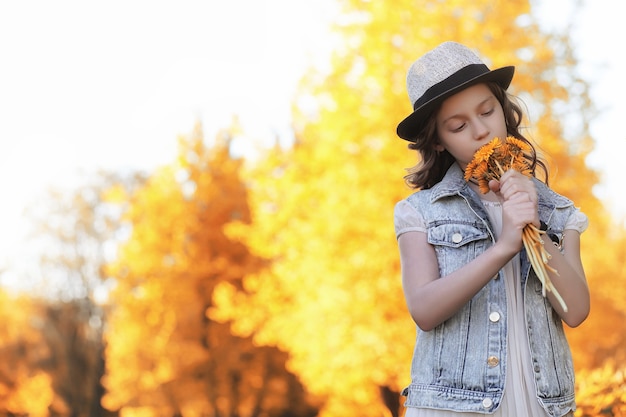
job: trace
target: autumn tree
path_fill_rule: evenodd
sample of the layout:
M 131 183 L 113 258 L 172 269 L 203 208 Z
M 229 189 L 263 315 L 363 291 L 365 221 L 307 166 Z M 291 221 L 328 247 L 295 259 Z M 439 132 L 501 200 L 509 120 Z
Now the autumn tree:
M 191 135 L 180 137 L 177 161 L 154 171 L 143 188 L 134 193 L 116 198 L 131 203 L 124 217 L 131 231 L 128 240 L 121 246 L 118 257 L 108 268 L 118 283 L 110 298 L 114 305 L 107 333 L 107 372 L 104 380 L 107 391 L 103 405 L 126 416 L 230 416 L 249 417 L 261 415 L 272 417 L 287 416 L 314 416 L 316 410 L 297 378 L 285 369 L 286 354 L 273 347 L 257 347 L 250 338 L 232 336 L 229 323 L 217 323 L 208 318 L 207 310 L 211 308 L 214 288 L 223 281 L 242 289 L 242 277 L 254 273 L 265 266 L 263 258 L 251 254 L 243 243 L 227 236 L 223 230 L 233 220 L 249 223 L 247 187 L 241 175 L 243 160 L 232 156 L 230 150 L 232 136 L 228 131 L 220 132 L 210 147 L 205 141 L 199 124 Z
M 623 366 L 624 362 L 610 358 L 601 365 L 593 369 L 585 369 L 578 373 L 577 393 L 578 409 L 575 416 L 582 417 L 591 417 L 622 416 L 626 415 L 626 373 Z
M 398 415 L 398 393 L 409 381 L 408 374 L 415 334 L 406 310 L 400 285 L 397 246 L 394 238 L 392 213 L 395 202 L 412 192 L 401 181 L 406 169 L 418 161 L 395 134 L 396 125 L 410 110 L 405 84 L 406 69 L 418 57 L 445 40 L 455 40 L 469 45 L 491 59 L 489 66 L 517 65 L 511 92 L 521 97 L 531 109 L 530 118 L 523 122 L 528 134 L 550 158 L 553 187 L 574 199 L 590 217 L 596 231 L 588 233 L 591 242 L 584 245 L 592 285 L 615 286 L 623 273 L 612 260 L 602 270 L 613 275 L 596 275 L 595 265 L 605 248 L 593 243 L 596 238 L 607 231 L 604 211 L 591 191 L 599 176 L 584 163 L 594 144 L 586 129 L 593 110 L 588 97 L 588 84 L 576 75 L 576 63 L 568 36 L 543 32 L 536 22 L 529 1 L 448 1 L 444 2 L 404 1 L 363 2 L 359 0 L 344 0 L 337 28 L 340 40 L 332 56 L 330 73 L 314 71 L 306 76 L 294 107 L 295 145 L 287 150 L 274 149 L 249 174 L 253 215 L 252 225 L 233 225 L 228 232 L 245 240 L 257 255 L 273 260 L 269 268 L 245 277 L 243 291 L 225 282 L 216 289 L 216 306 L 211 316 L 220 320 L 234 320 L 233 329 L 242 336 L 254 333 L 257 343 L 278 346 L 290 353 L 290 366 L 314 393 L 328 397 L 322 416 L 354 415 L 365 416 Z
M 40 303 L 24 295 L 13 295 L 0 290 L 0 354 L 3 358 L 0 362 L 0 415 L 12 416 L 27 415 L 35 417 L 47 417 L 50 408 L 56 406 L 55 394 L 52 388 L 52 379 L 46 371 L 47 363 L 50 357 L 50 352 L 47 344 L 42 336 L 45 321 L 43 311 Z
M 112 280 L 104 274 L 104 264 L 113 258 L 117 241 L 123 234 L 118 206 L 105 202 L 105 195 L 114 185 L 131 190 L 143 181 L 139 173 L 125 173 L 97 172 L 86 176 L 74 189 L 51 189 L 46 196 L 32 206 L 28 213 L 34 224 L 30 243 L 39 248 L 42 255 L 39 264 L 41 284 L 30 292 L 42 302 L 42 333 L 50 355 L 46 362 L 45 371 L 50 375 L 56 400 L 51 410 L 58 415 L 85 416 L 101 416 L 105 412 L 100 403 L 104 392 L 101 382 L 104 372 L 104 347 L 103 332 L 106 321 L 106 294 Z

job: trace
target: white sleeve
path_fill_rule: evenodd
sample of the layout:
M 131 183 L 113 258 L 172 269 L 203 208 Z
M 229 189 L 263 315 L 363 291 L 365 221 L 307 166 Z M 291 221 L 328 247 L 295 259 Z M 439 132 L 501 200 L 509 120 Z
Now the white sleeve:
M 588 217 L 582 212 L 577 208 L 569 217 L 564 228 L 566 230 L 577 230 L 579 233 L 583 233 L 587 229 L 588 225 Z
M 405 199 L 400 201 L 395 205 L 394 212 L 394 221 L 396 237 L 397 238 L 404 233 L 413 231 L 426 232 L 425 222 L 422 215 Z

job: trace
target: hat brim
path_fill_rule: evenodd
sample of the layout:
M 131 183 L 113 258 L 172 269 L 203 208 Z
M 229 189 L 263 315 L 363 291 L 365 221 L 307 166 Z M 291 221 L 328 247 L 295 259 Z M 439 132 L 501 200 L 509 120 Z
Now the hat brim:
M 397 134 L 400 138 L 414 143 L 418 134 L 423 126 L 423 123 L 437 105 L 447 98 L 462 90 L 475 84 L 486 82 L 495 82 L 506 90 L 509 86 L 512 80 L 514 73 L 514 66 L 508 66 L 493 70 L 467 80 L 462 83 L 451 83 L 450 88 L 445 88 L 445 84 L 451 77 L 440 82 L 440 89 L 443 85 L 443 92 L 433 97 L 418 107 L 397 126 Z

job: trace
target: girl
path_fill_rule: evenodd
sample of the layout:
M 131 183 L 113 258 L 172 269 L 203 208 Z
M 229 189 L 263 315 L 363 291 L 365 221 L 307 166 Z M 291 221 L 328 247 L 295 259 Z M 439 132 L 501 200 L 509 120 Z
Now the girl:
M 418 335 L 411 367 L 411 383 L 404 391 L 407 417 L 432 417 L 493 414 L 499 416 L 572 416 L 575 409 L 573 365 L 562 322 L 574 328 L 582 323 L 589 313 L 589 292 L 580 256 L 580 234 L 587 228 L 587 217 L 566 198 L 553 192 L 545 183 L 512 170 L 507 171 L 499 181 L 491 180 L 488 194 L 481 194 L 476 183 L 464 181 L 464 170 L 479 148 L 494 138 L 512 136 L 532 145 L 519 131 L 523 112 L 506 91 L 513 77 L 514 66 L 490 70 L 468 47 L 447 41 L 424 55 L 411 66 L 407 78 L 407 88 L 414 111 L 398 125 L 397 135 L 410 142 L 409 148 L 419 152 L 422 160 L 405 178 L 410 186 L 420 190 L 396 204 L 394 215 L 402 269 L 402 281 L 408 309 L 417 326 Z M 550 292 L 544 299 L 541 283 L 532 269 L 523 247 L 522 230 L 528 223 L 542 228 L 554 241 L 544 238 L 544 246 L 551 256 L 549 263 L 559 274 L 549 273 L 549 277 L 568 307 L 566 312 Z M 528 161 L 534 172 L 541 169 L 547 182 L 547 169 L 533 149 Z

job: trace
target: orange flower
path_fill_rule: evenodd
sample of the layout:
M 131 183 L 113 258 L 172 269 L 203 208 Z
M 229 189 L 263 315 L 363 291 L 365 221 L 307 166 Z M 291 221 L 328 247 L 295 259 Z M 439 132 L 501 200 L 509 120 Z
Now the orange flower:
M 491 157 L 502 148 L 502 144 L 499 139 L 495 138 L 495 139 L 486 144 L 479 149 L 476 153 L 474 157 L 477 161 L 482 162 L 488 162 Z
M 516 151 L 523 152 L 529 152 L 531 151 L 531 147 L 525 142 L 517 138 L 513 137 L 507 137 L 506 142 L 506 143 L 509 147 L 510 148 L 514 148 L 518 150 Z
M 492 179 L 498 180 L 505 171 L 509 169 L 513 169 L 527 176 L 532 176 L 532 171 L 527 160 L 527 156 L 531 149 L 529 145 L 521 140 L 513 137 L 507 137 L 504 141 L 496 137 L 492 140 L 480 148 L 475 154 L 472 160 L 467 166 L 464 175 L 466 181 L 473 179 L 479 184 L 481 192 L 486 193 L 490 190 L 485 184 Z

